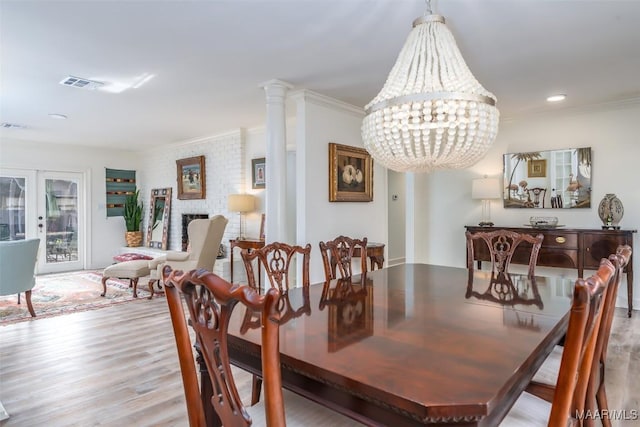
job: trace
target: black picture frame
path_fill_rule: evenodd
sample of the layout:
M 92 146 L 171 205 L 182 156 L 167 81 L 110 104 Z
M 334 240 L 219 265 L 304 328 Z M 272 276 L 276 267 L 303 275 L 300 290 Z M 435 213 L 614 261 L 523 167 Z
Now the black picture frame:
M 263 157 L 261 158 L 252 159 L 252 189 L 264 189 L 266 186 L 266 158 Z

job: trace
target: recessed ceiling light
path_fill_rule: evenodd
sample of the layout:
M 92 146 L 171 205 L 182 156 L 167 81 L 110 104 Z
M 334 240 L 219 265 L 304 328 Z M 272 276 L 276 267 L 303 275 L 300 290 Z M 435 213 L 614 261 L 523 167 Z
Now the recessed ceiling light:
M 55 113 L 49 113 L 48 116 L 55 119 L 67 119 L 67 116 L 63 114 Z
M 566 99 L 566 95 L 564 94 L 558 94 L 556 95 L 548 96 L 546 100 L 549 102 L 558 102 L 562 101 Z

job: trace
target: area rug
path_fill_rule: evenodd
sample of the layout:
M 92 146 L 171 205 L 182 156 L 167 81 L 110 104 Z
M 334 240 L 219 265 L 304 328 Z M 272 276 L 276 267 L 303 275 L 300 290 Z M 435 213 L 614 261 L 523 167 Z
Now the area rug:
M 21 303 L 17 305 L 17 295 L 4 296 L 0 297 L 0 326 L 23 321 L 28 321 L 75 312 L 102 308 L 117 304 L 146 299 L 149 295 L 147 286 L 148 280 L 141 278 L 138 284 L 138 298 L 133 298 L 132 290 L 129 286 L 129 280 L 111 278 L 107 280 L 107 292 L 105 297 L 101 297 L 102 289 L 102 271 L 80 271 L 78 272 L 60 273 L 37 276 L 35 286 L 32 292 L 32 303 L 37 317 L 33 318 L 29 313 L 24 294 L 21 295 Z M 156 292 L 154 298 L 165 294 Z

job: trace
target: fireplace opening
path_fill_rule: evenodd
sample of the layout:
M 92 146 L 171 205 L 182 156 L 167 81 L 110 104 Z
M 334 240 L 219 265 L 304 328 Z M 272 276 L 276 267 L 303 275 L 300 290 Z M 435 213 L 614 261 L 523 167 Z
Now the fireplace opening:
M 209 218 L 209 214 L 182 214 L 182 251 L 185 252 L 187 251 L 188 243 L 188 234 L 187 230 L 188 228 L 188 224 L 194 219 L 205 219 Z

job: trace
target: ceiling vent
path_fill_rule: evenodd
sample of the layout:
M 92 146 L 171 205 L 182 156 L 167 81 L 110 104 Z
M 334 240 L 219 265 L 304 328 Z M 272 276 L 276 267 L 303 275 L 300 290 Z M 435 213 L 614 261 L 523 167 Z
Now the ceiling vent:
M 24 127 L 25 126 L 13 123 L 6 122 L 2 122 L 0 125 L 0 128 L 9 129 L 23 129 Z
M 104 85 L 104 83 L 97 81 L 78 77 L 72 76 L 67 76 L 59 83 L 65 86 L 74 87 L 84 89 L 94 90 Z

